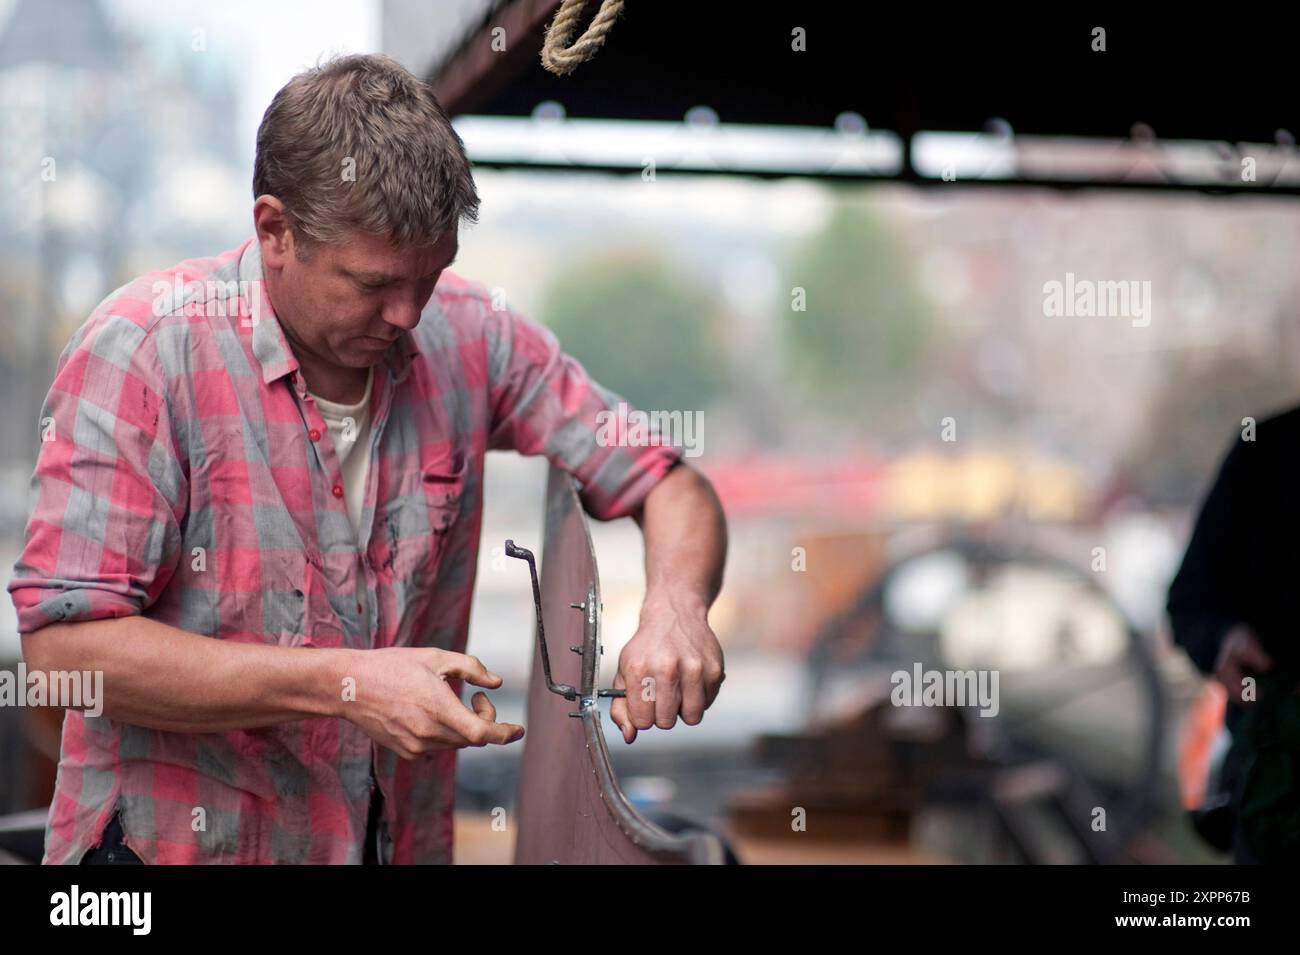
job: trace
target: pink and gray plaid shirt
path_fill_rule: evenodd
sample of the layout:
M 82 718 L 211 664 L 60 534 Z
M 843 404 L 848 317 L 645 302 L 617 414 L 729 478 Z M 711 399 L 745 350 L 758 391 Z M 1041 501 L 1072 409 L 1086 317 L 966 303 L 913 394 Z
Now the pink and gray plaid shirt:
M 445 271 L 416 329 L 396 341 L 375 371 L 370 463 L 359 548 L 347 515 L 339 464 L 323 420 L 264 292 L 259 245 L 252 239 L 236 250 L 140 277 L 101 303 L 63 351 L 45 406 L 25 546 L 9 586 L 23 634 L 50 623 L 141 615 L 214 639 L 299 647 L 433 647 L 465 652 L 480 535 L 484 457 L 490 448 L 544 456 L 579 480 L 586 509 L 599 520 L 631 514 L 681 455 L 675 448 L 600 446 L 596 415 L 622 399 L 590 379 L 548 330 L 508 309 L 495 311 L 484 287 Z M 157 731 L 68 710 L 46 844 L 46 863 L 77 863 L 119 809 L 127 844 L 147 863 L 360 863 L 372 786 L 379 784 L 394 863 L 450 863 L 456 750 L 407 763 L 343 718 L 311 718 L 257 729 L 203 734 Z

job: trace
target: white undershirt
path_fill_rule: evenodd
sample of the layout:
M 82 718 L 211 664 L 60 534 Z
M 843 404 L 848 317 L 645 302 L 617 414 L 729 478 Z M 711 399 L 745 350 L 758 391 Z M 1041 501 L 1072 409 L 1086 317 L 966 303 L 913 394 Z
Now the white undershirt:
M 326 423 L 340 463 L 346 508 L 355 534 L 359 539 L 361 514 L 363 509 L 365 486 L 369 465 L 369 443 L 371 416 L 371 400 L 374 372 L 373 367 L 369 370 L 364 395 L 360 402 L 349 406 L 329 401 L 311 393 Z

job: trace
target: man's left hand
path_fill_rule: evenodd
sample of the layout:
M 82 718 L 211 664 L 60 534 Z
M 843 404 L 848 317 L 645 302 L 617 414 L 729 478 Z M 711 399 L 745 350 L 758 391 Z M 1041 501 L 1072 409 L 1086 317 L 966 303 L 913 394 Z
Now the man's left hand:
M 615 698 L 611 705 L 611 720 L 622 730 L 626 744 L 634 741 L 639 731 L 655 726 L 665 730 L 673 728 L 679 715 L 686 724 L 697 725 L 714 700 L 725 677 L 723 653 L 719 641 L 707 623 L 707 610 L 700 601 L 683 598 L 649 596 L 644 604 L 638 629 L 620 655 L 618 672 L 612 685 L 627 690 L 626 698 Z

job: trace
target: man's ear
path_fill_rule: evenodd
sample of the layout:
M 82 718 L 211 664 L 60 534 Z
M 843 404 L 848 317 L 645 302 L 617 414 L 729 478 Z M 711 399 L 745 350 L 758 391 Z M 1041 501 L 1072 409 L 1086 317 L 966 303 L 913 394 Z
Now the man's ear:
M 253 212 L 255 228 L 261 250 L 264 266 L 273 269 L 282 269 L 293 255 L 293 237 L 289 217 L 282 202 L 277 198 L 268 194 L 257 197 Z

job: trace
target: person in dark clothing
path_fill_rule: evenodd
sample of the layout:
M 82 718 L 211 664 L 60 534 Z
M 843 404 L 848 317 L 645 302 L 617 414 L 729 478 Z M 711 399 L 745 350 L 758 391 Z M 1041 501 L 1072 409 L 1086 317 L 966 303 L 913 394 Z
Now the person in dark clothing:
M 1300 613 L 1300 407 L 1257 423 L 1248 418 L 1230 447 L 1200 511 L 1182 564 L 1170 587 L 1167 606 L 1174 637 L 1200 671 L 1223 685 L 1228 694 L 1227 726 L 1234 739 L 1223 782 L 1231 795 L 1232 847 L 1237 863 L 1261 862 L 1261 847 L 1276 855 L 1289 840 L 1269 827 L 1300 825 L 1293 773 L 1300 763 L 1293 741 L 1284 731 L 1300 700 L 1295 694 L 1300 646 L 1295 634 Z

